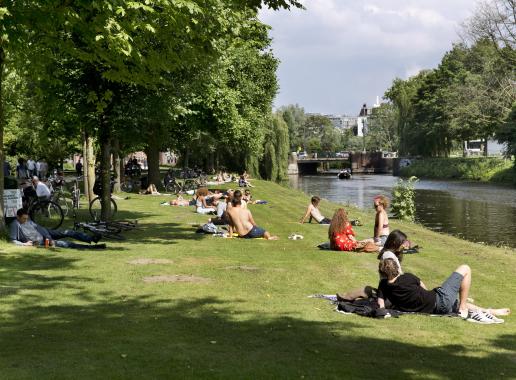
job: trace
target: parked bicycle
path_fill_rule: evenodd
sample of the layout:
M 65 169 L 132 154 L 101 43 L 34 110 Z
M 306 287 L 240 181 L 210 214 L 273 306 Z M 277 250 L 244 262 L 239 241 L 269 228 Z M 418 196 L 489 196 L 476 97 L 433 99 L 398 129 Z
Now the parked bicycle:
M 28 211 L 31 220 L 32 220 L 39 225 L 48 229 L 56 229 L 60 227 L 64 219 L 64 214 L 62 208 L 54 201 L 47 199 L 40 199 L 32 194 L 24 197 L 24 206 Z
M 99 178 L 97 178 L 94 185 L 93 191 L 96 196 L 89 204 L 89 212 L 91 216 L 95 221 L 99 221 L 101 218 L 102 205 L 100 195 L 102 192 L 102 186 Z M 110 210 L 110 214 L 108 215 L 108 219 L 112 219 L 117 212 L 117 205 L 115 200 L 111 196 L 110 200 L 111 204 Z M 112 194 L 114 184 L 115 182 L 113 177 L 111 177 L 110 184 L 110 191 Z
M 64 177 L 57 172 L 55 169 L 53 173 L 47 180 L 47 185 L 51 193 L 51 201 L 57 203 L 61 208 L 65 216 L 68 215 L 69 210 L 71 206 L 71 202 L 67 196 L 65 189 L 65 182 Z
M 141 181 L 138 179 L 134 177 L 128 176 L 124 176 L 124 178 L 120 185 L 122 191 L 127 192 L 132 192 L 136 189 L 140 187 L 141 187 Z

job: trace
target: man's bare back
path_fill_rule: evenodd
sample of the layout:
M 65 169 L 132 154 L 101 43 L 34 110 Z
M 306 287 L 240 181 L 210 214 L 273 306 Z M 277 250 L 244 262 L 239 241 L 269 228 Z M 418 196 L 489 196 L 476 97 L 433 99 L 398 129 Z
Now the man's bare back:
M 235 228 L 237 233 L 241 236 L 247 235 L 251 230 L 255 224 L 251 212 L 247 209 L 243 209 L 239 206 L 233 206 L 227 211 L 231 221 L 231 225 Z

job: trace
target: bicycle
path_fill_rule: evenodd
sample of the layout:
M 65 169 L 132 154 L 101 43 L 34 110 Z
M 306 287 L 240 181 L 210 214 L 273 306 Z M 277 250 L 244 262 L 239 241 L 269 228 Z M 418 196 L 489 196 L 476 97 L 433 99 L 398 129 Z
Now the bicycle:
M 133 178 L 132 176 L 125 176 L 123 181 L 121 182 L 120 186 L 122 191 L 127 192 L 133 192 L 136 187 L 140 187 L 141 185 L 141 181 Z
M 95 235 L 99 235 L 103 238 L 118 240 L 125 240 L 125 237 L 119 234 L 123 231 L 116 227 L 112 226 L 106 222 L 94 221 L 96 222 L 78 222 L 74 223 L 74 229 L 77 230 L 81 228 L 86 232 L 90 232 Z
M 31 220 L 37 224 L 48 229 L 56 229 L 60 227 L 63 222 L 64 218 L 64 214 L 62 208 L 55 202 L 51 200 L 47 199 L 39 199 L 34 197 L 28 198 L 28 203 L 26 206 Z
M 182 185 L 178 182 L 177 181 L 175 177 L 172 177 L 165 186 L 165 190 L 168 192 L 172 192 L 176 194 L 181 194 L 179 193 L 183 192 L 183 185 Z
M 101 215 L 101 199 L 98 195 L 90 202 L 89 207 L 89 212 L 94 221 L 100 221 Z M 115 200 L 111 197 L 110 200 L 111 204 L 110 213 L 108 217 L 110 219 L 111 219 L 116 215 L 117 211 L 117 204 Z
M 72 188 L 71 194 L 72 204 L 72 208 L 75 209 L 79 209 L 80 207 L 80 194 L 81 194 L 80 190 L 79 181 L 79 177 L 76 177 L 75 182 Z
M 98 177 L 93 187 L 93 192 L 97 195 L 89 204 L 89 212 L 92 218 L 96 221 L 100 221 L 101 216 L 102 204 L 100 196 L 102 193 L 102 185 Z M 117 205 L 115 201 L 111 196 L 115 182 L 114 178 L 115 177 L 111 176 L 110 181 L 110 200 L 111 204 L 110 213 L 108 216 L 108 219 L 112 219 L 117 211 Z

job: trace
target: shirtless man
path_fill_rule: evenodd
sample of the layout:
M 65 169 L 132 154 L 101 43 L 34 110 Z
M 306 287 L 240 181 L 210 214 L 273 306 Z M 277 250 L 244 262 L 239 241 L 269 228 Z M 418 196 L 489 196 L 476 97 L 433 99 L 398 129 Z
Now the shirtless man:
M 229 237 L 232 237 L 233 232 L 235 229 L 239 236 L 243 238 L 259 238 L 263 237 L 267 240 L 277 240 L 278 236 L 273 236 L 267 231 L 257 226 L 250 211 L 242 208 L 242 194 L 240 190 L 236 190 L 233 195 L 231 206 L 227 208 L 227 212 L 230 221 L 229 228 Z

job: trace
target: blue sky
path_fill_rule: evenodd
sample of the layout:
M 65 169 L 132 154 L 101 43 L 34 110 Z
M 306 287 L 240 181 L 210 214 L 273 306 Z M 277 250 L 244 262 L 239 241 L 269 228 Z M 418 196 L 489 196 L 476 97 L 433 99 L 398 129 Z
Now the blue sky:
M 305 0 L 306 10 L 278 11 L 263 10 L 260 14 L 260 20 L 272 26 L 273 48 L 275 54 L 281 61 L 278 73 L 280 89 L 275 102 L 275 107 L 296 103 L 304 107 L 307 112 L 342 114 L 357 114 L 363 103 L 374 104 L 377 95 L 381 97 L 395 77 L 406 78 L 425 68 L 433 68 L 438 64 L 443 54 L 451 48 L 453 42 L 459 41 L 460 25 L 475 9 L 475 0 Z

